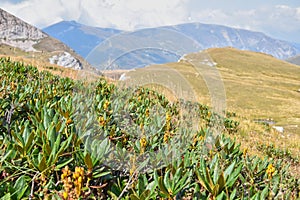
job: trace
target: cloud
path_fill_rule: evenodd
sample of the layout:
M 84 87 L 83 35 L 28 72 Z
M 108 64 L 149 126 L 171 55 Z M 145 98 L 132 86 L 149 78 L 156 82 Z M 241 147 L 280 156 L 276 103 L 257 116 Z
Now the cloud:
M 258 3 L 259 0 L 255 0 L 254 3 L 247 3 L 243 4 L 239 1 L 231 0 L 224 2 L 213 0 L 210 2 L 199 0 L 154 0 L 150 1 L 146 0 L 74 0 L 70 1 L 60 0 L 13 0 L 13 3 L 6 0 L 0 2 L 1 7 L 24 20 L 41 28 L 63 20 L 75 20 L 81 23 L 93 26 L 106 27 L 111 27 L 126 30 L 131 30 L 139 28 L 178 24 L 195 21 L 196 22 L 220 24 L 234 27 L 250 29 L 251 30 L 264 32 L 271 36 L 289 40 L 293 40 L 300 43 L 300 39 L 298 35 L 300 31 L 300 5 L 295 7 L 295 1 L 289 4 L 285 1 L 278 0 L 267 3 Z M 276 5 L 279 1 L 284 3 Z
M 126 1 L 122 0 L 74 0 L 70 1 L 56 0 L 42 0 L 42 4 L 40 0 L 27 0 L 16 4 L 7 2 L 0 3 L 0 6 L 5 8 L 8 11 L 14 14 L 26 21 L 39 27 L 44 27 L 62 20 L 75 20 L 87 24 L 96 26 L 109 27 L 107 26 L 123 29 L 134 29 L 140 27 L 149 27 L 173 24 L 181 23 L 185 22 L 188 16 L 185 7 L 185 5 L 188 0 L 154 0 L 150 1 L 130 0 Z
M 187 13 L 184 7 L 186 0 L 168 0 L 163 1 L 159 0 L 145 1 L 136 0 L 124 1 L 116 0 L 106 1 L 84 0 L 82 6 L 81 16 L 79 21 L 92 25 L 92 24 L 100 26 L 112 26 L 116 28 L 124 29 L 129 30 L 135 29 L 141 27 L 151 27 L 164 25 L 181 23 L 185 21 L 187 17 L 186 14 Z
M 300 42 L 300 37 L 296 38 L 296 33 L 300 33 L 300 7 L 293 7 L 286 5 L 275 5 L 273 6 L 264 6 L 253 9 L 243 9 L 232 11 L 222 9 L 218 9 L 208 8 L 201 10 L 201 12 L 193 12 L 190 14 L 193 21 L 199 21 L 205 23 L 209 23 L 220 24 L 229 26 L 233 27 L 246 29 L 263 32 L 271 36 L 281 38 L 287 40 L 292 40 Z

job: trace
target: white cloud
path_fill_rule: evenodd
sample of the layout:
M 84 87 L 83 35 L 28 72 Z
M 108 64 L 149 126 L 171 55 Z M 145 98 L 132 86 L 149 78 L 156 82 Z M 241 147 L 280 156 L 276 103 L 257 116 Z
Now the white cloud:
M 185 13 L 184 4 L 185 0 L 171 0 L 163 1 L 159 0 L 145 1 L 136 0 L 124 1 L 117 0 L 105 1 L 86 0 L 82 5 L 85 12 L 89 12 L 84 15 L 88 15 L 88 18 L 81 18 L 82 21 L 91 25 L 95 24 L 99 26 L 113 26 L 117 28 L 124 29 L 134 29 L 138 27 L 149 27 L 180 23 L 185 21 L 187 17 Z
M 269 35 L 289 40 L 294 40 L 300 43 L 300 39 L 297 33 L 300 33 L 300 5 L 295 7 L 295 0 L 293 0 L 293 4 L 283 3 L 277 5 L 273 2 L 270 6 L 265 3 L 260 5 L 257 1 L 253 3 L 241 4 L 235 4 L 233 0 L 226 2 L 220 2 L 216 0 L 207 3 L 201 0 L 99 0 L 74 0 L 70 1 L 62 0 L 25 0 L 18 3 L 10 3 L 6 1 L 1 1 L 0 6 L 6 10 L 28 22 L 42 28 L 54 23 L 64 20 L 75 20 L 82 23 L 94 26 L 105 27 L 110 27 L 128 30 L 139 28 L 176 24 L 194 21 L 198 22 L 219 24 L 265 32 Z M 293 37 L 289 39 L 289 34 Z
M 195 12 L 191 13 L 191 17 L 193 21 L 198 21 L 206 23 L 210 23 L 219 24 L 235 27 L 248 29 L 256 31 L 260 31 L 274 37 L 278 37 L 287 40 L 292 40 L 300 42 L 300 38 L 295 38 L 296 32 L 300 33 L 300 8 L 295 7 L 291 7 L 287 5 L 274 5 L 276 6 L 267 7 L 265 6 L 254 9 L 229 11 L 224 10 L 220 9 L 204 9 L 200 12 Z
M 185 8 L 185 5 L 188 0 L 154 0 L 150 1 L 130 0 L 127 1 L 123 0 L 74 0 L 70 1 L 54 0 L 28 0 L 17 4 L 7 3 L 0 3 L 1 7 L 30 23 L 40 27 L 44 27 L 56 22 L 63 20 L 74 20 L 91 25 L 95 25 L 104 27 L 111 26 L 122 29 L 133 29 L 137 27 L 150 27 L 171 24 L 184 23 L 187 19 L 187 12 Z

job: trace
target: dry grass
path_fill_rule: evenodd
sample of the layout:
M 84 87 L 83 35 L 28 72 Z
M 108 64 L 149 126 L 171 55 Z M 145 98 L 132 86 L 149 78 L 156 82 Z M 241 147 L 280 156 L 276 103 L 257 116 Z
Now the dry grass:
M 5 55 L 1 55 L 0 53 L 0 57 L 8 57 L 13 61 L 21 62 L 27 65 L 31 65 L 36 67 L 40 71 L 46 71 L 50 72 L 55 75 L 58 75 L 62 77 L 68 77 L 75 80 L 87 80 L 91 81 L 95 80 L 100 77 L 98 75 L 92 71 L 88 70 L 76 70 L 68 68 L 66 68 L 53 64 L 51 64 L 42 60 L 35 59 L 29 58 L 24 57 L 24 55 L 19 56 Z
M 218 67 L 222 75 L 225 84 L 228 101 L 228 108 L 250 118 L 273 118 L 277 123 L 280 126 L 300 125 L 300 93 L 296 91 L 300 88 L 300 67 L 274 58 L 264 54 L 245 51 L 241 51 L 229 48 L 227 49 L 210 49 L 208 52 L 216 63 L 218 63 Z
M 239 116 L 243 116 L 238 119 L 241 123 L 241 135 L 235 135 L 238 140 L 242 142 L 242 146 L 250 149 L 252 154 L 262 155 L 256 148 L 258 143 L 273 144 L 277 147 L 283 149 L 289 149 L 296 156 L 300 156 L 300 94 L 298 90 L 300 89 L 300 66 L 295 65 L 276 59 L 271 56 L 265 54 L 239 50 L 231 48 L 213 48 L 201 54 L 194 54 L 189 57 L 193 59 L 202 59 L 205 57 L 211 59 L 215 62 L 222 78 L 226 92 L 227 111 L 236 112 Z M 151 82 L 160 85 L 160 92 L 164 86 L 168 94 L 172 91 L 180 97 L 187 99 L 196 99 L 203 103 L 210 105 L 211 100 L 204 80 L 199 73 L 198 69 L 187 62 L 170 63 L 162 65 L 156 65 L 133 71 L 126 73 L 130 78 L 129 82 L 144 84 Z M 272 129 L 266 130 L 264 126 L 253 122 L 254 119 L 272 119 L 276 122 L 276 126 L 283 126 L 285 129 L 284 133 L 280 133 Z M 177 88 L 177 83 L 181 84 L 183 88 Z M 190 97 L 190 92 L 196 96 Z

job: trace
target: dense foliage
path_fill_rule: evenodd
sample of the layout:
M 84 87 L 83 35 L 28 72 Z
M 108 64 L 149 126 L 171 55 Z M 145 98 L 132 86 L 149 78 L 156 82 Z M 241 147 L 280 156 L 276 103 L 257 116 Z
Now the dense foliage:
M 224 133 L 237 134 L 239 123 L 230 118 L 214 114 L 208 107 L 197 103 L 180 101 L 173 103 L 157 92 L 141 87 L 135 88 L 117 87 L 103 79 L 95 83 L 87 83 L 54 76 L 47 72 L 40 72 L 34 67 L 2 58 L 0 64 L 0 196 L 5 199 L 160 199 L 296 199 L 299 195 L 299 180 L 289 174 L 289 166 L 280 159 L 251 157 L 234 141 L 225 136 Z

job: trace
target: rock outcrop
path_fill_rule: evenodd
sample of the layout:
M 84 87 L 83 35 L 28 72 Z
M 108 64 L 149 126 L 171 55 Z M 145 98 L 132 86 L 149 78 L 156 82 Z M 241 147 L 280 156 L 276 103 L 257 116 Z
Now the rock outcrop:
M 49 36 L 37 28 L 27 23 L 12 15 L 0 8 L 0 37 L 1 43 L 2 43 L 15 47 L 17 47 L 25 51 L 36 51 L 36 50 L 33 46 L 38 43 L 41 39 L 42 39 Z
M 29 24 L 9 13 L 0 8 L 0 44 L 8 45 L 12 47 L 17 48 L 30 54 L 32 52 L 35 56 L 36 60 L 40 58 L 47 62 L 51 61 L 51 64 L 56 64 L 64 67 L 77 69 L 90 68 L 89 64 L 85 62 L 83 58 L 75 53 L 74 51 L 60 41 L 54 39 L 39 29 Z
M 82 65 L 79 60 L 78 60 L 71 55 L 71 54 L 67 52 L 64 52 L 57 55 L 55 55 L 49 58 L 50 63 L 52 64 L 56 64 L 60 66 L 63 66 L 67 68 L 73 68 L 79 70 L 83 69 L 82 68 Z

